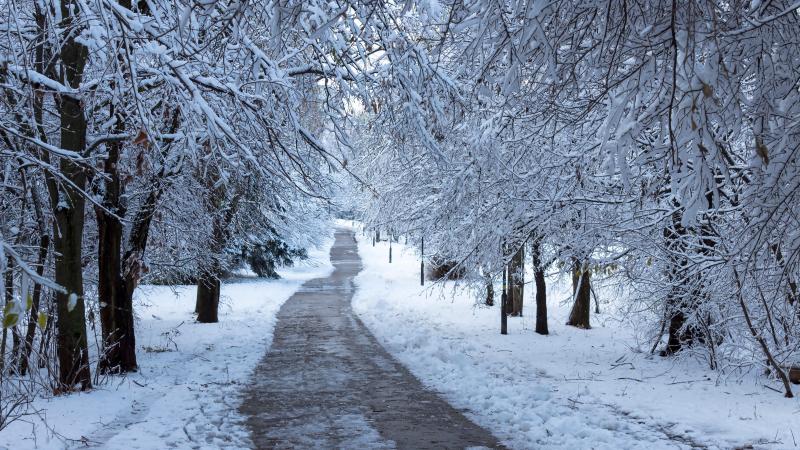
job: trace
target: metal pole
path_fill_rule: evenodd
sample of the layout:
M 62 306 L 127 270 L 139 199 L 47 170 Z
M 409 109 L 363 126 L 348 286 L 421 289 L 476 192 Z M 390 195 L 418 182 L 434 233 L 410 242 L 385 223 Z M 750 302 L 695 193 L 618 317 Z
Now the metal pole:
M 501 306 L 501 335 L 507 335 L 507 292 L 507 268 L 504 263 L 503 270 L 503 281 L 502 285 Z
M 420 271 L 420 285 L 424 287 L 424 235 L 421 239 L 421 252 Z

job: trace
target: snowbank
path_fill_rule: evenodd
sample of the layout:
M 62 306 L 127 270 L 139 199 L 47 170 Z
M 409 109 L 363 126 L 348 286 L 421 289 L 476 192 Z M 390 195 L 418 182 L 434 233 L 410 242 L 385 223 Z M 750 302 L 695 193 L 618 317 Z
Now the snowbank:
M 110 377 L 90 392 L 37 400 L 35 406 L 42 411 L 41 416 L 14 423 L 0 434 L 0 448 L 26 449 L 31 448 L 49 449 L 98 445 L 107 448 L 145 449 L 168 448 L 250 448 L 248 433 L 238 412 L 240 386 L 246 382 L 252 370 L 271 344 L 277 311 L 305 280 L 328 275 L 333 270 L 328 257 L 333 241 L 331 236 L 321 248 L 309 252 L 310 259 L 292 268 L 279 270 L 281 280 L 242 279 L 223 283 L 219 324 L 198 324 L 193 318 L 196 287 L 143 286 L 136 292 L 137 314 L 137 342 L 140 372 L 123 377 Z
M 513 448 L 610 449 L 633 448 L 682 448 L 700 445 L 717 448 L 752 445 L 758 448 L 795 448 L 795 436 L 800 441 L 800 400 L 789 400 L 763 386 L 770 381 L 759 377 L 718 379 L 719 373 L 708 370 L 696 361 L 667 359 L 639 350 L 631 331 L 602 315 L 592 315 L 593 330 L 580 330 L 564 325 L 571 305 L 559 304 L 570 295 L 570 284 L 554 279 L 548 280 L 549 337 L 535 334 L 534 286 L 525 285 L 526 318 L 509 318 L 509 336 L 499 335 L 499 307 L 474 306 L 477 295 L 448 283 L 443 287 L 419 286 L 419 255 L 397 243 L 393 243 L 393 264 L 388 263 L 388 243 L 382 242 L 373 247 L 370 238 L 359 233 L 359 249 L 365 268 L 355 281 L 358 287 L 353 303 L 357 313 L 388 350 L 412 370 L 415 375 Z

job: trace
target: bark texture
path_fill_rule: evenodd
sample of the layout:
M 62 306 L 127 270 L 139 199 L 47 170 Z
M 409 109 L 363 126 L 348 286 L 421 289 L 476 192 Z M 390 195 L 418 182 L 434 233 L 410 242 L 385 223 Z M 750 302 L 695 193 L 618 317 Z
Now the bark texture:
M 23 349 L 20 358 L 19 366 L 21 375 L 25 375 L 29 368 L 29 362 L 33 347 L 38 317 L 40 310 L 42 287 L 38 282 L 34 286 L 30 311 L 26 331 Z M 36 271 L 37 275 L 42 276 L 44 272 L 44 266 L 47 258 L 50 241 L 49 235 L 45 234 L 40 236 L 40 243 Z
M 513 316 L 522 316 L 523 310 L 524 282 L 524 258 L 525 248 L 523 244 L 517 251 L 512 258 L 508 265 L 509 275 L 509 296 L 510 314 Z
M 573 292 L 574 302 L 567 325 L 585 329 L 590 329 L 591 289 L 591 275 L 588 264 L 580 262 L 576 260 L 574 264 L 573 273 Z
M 547 316 L 547 297 L 546 290 L 545 269 L 541 260 L 541 241 L 533 238 L 531 252 L 534 271 L 534 278 L 536 290 L 536 319 L 535 332 L 539 334 L 545 335 L 549 334 Z
M 217 256 L 221 254 L 227 242 L 229 234 L 228 229 L 235 215 L 241 195 L 235 194 L 228 201 L 227 188 L 223 185 L 209 186 L 211 190 L 210 206 L 215 209 L 212 224 L 212 241 L 210 245 L 210 251 L 212 255 L 212 262 L 202 270 L 198 278 L 196 303 L 197 321 L 203 323 L 218 323 L 218 312 L 221 284 L 220 280 L 223 274 L 223 268 Z
M 95 208 L 99 235 L 98 250 L 98 295 L 103 343 L 103 352 L 100 358 L 99 369 L 102 373 L 125 373 L 137 370 L 135 335 L 132 305 L 132 297 L 133 289 L 129 289 L 123 273 L 122 251 L 123 245 L 123 227 L 120 218 L 125 216 L 125 209 L 121 203 L 122 187 L 121 176 L 118 165 L 122 146 L 120 142 L 113 142 L 106 146 L 108 151 L 104 166 L 105 181 L 102 207 Z M 124 116 L 116 114 L 112 105 L 111 114 L 117 117 L 117 133 L 123 133 Z
M 66 290 L 55 292 L 57 311 L 57 346 L 59 365 L 59 380 L 63 390 L 71 390 L 79 385 L 81 390 L 91 389 L 85 313 L 82 266 L 81 259 L 85 201 L 82 192 L 86 185 L 86 175 L 84 168 L 69 158 L 60 158 L 60 170 L 63 176 L 70 184 L 58 183 L 54 193 L 51 189 L 51 200 L 54 216 L 55 282 Z M 75 39 L 80 35 L 75 28 L 79 19 L 73 16 L 81 9 L 75 0 L 66 0 L 61 3 L 62 29 L 66 30 L 64 43 L 60 53 L 65 83 L 73 89 L 80 86 L 88 55 L 87 48 Z M 61 148 L 81 154 L 85 151 L 87 124 L 80 98 L 63 93 L 58 100 L 61 130 Z
M 494 306 L 494 289 L 492 280 L 490 276 L 486 275 L 485 277 L 486 281 L 485 280 L 486 288 L 486 293 L 485 306 Z

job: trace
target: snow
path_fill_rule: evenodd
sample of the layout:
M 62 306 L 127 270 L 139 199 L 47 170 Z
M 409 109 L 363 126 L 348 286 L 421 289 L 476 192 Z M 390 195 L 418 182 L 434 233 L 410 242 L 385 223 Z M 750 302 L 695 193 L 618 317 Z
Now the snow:
M 709 370 L 692 358 L 670 359 L 649 355 L 649 348 L 639 348 L 630 328 L 611 318 L 617 299 L 603 306 L 604 314 L 593 315 L 591 331 L 564 326 L 571 305 L 563 304 L 572 289 L 566 280 L 548 278 L 549 337 L 535 334 L 534 286 L 525 285 L 526 318 L 509 318 L 509 336 L 499 335 L 499 305 L 491 308 L 475 305 L 480 295 L 450 282 L 436 286 L 419 284 L 419 260 L 416 252 L 398 243 L 393 243 L 393 264 L 388 264 L 388 243 L 382 241 L 373 247 L 369 238 L 358 233 L 359 251 L 365 266 L 355 281 L 358 288 L 353 303 L 357 313 L 385 347 L 429 387 L 439 392 L 456 407 L 466 410 L 469 417 L 492 432 L 512 448 L 608 448 L 688 448 L 701 445 L 716 449 L 752 445 L 756 448 L 793 448 L 800 437 L 800 402 L 763 387 L 773 382 L 756 374 L 736 377 Z M 530 268 L 525 280 L 531 280 Z
M 630 329 L 612 318 L 614 303 L 603 305 L 605 313 L 592 316 L 594 329 L 584 331 L 563 325 L 570 308 L 561 301 L 569 295 L 569 283 L 552 276 L 548 281 L 550 336 L 533 333 L 533 286 L 526 286 L 526 318 L 509 318 L 509 336 L 499 335 L 499 307 L 474 306 L 479 294 L 453 284 L 419 286 L 419 259 L 415 251 L 399 243 L 393 243 L 393 264 L 388 263 L 388 242 L 375 244 L 357 232 L 364 269 L 357 277 L 354 309 L 383 345 L 425 383 L 512 448 L 574 449 L 677 448 L 727 448 L 750 445 L 759 448 L 793 448 L 800 433 L 800 401 L 789 400 L 763 386 L 772 382 L 759 376 L 724 376 L 691 359 L 663 359 L 640 349 Z M 332 269 L 328 259 L 329 240 L 322 248 L 310 252 L 311 262 L 280 271 L 282 280 L 245 278 L 224 284 L 220 324 L 200 324 L 193 322 L 194 287 L 143 286 L 137 293 L 140 373 L 103 379 L 92 392 L 39 399 L 34 405 L 42 414 L 14 423 L 0 434 L 0 448 L 26 449 L 95 446 L 110 448 L 248 448 L 252 446 L 238 410 L 240 389 L 270 345 L 278 308 L 306 280 L 327 275 Z M 379 437 L 364 418 L 344 410 L 340 418 L 342 429 L 352 430 L 352 447 L 362 447 Z
M 328 253 L 333 241 L 332 236 L 318 249 L 309 251 L 309 260 L 278 271 L 283 279 L 275 280 L 245 278 L 223 283 L 219 324 L 198 324 L 192 317 L 196 291 L 194 286 L 143 286 L 136 292 L 137 314 L 137 343 L 140 372 L 123 377 L 112 377 L 102 380 L 93 391 L 36 400 L 34 406 L 41 411 L 41 417 L 32 416 L 12 424 L 0 434 L 0 449 L 60 449 L 65 447 L 101 446 L 105 448 L 147 449 L 164 448 L 249 448 L 249 437 L 238 410 L 240 388 L 248 379 L 253 369 L 269 348 L 279 308 L 306 280 L 325 276 L 333 270 Z
M 308 416 L 301 416 L 294 420 L 295 424 L 285 428 L 268 432 L 267 436 L 281 443 L 280 448 L 327 449 L 335 448 L 340 449 L 379 450 L 397 448 L 394 441 L 384 439 L 363 414 L 357 410 L 342 409 L 334 415 L 323 420 L 311 421 Z

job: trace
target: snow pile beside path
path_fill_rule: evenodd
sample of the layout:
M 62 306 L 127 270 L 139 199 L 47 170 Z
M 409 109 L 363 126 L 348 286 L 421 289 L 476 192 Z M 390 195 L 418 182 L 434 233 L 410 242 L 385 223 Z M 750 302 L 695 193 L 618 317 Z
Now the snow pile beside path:
M 784 448 L 793 446 L 792 433 L 800 439 L 800 404 L 761 387 L 765 379 L 748 379 L 715 385 L 717 375 L 690 361 L 676 361 L 634 352 L 636 345 L 631 333 L 609 320 L 593 315 L 594 329 L 586 331 L 564 326 L 569 306 L 558 303 L 569 296 L 569 284 L 549 282 L 550 337 L 534 334 L 533 287 L 526 287 L 527 318 L 509 318 L 509 336 L 499 335 L 499 308 L 475 307 L 474 297 L 467 291 L 454 291 L 452 283 L 429 291 L 419 286 L 419 262 L 417 254 L 394 242 L 392 264 L 388 263 L 388 243 L 382 242 L 373 247 L 369 239 L 359 234 L 359 251 L 365 266 L 355 281 L 358 288 L 353 301 L 354 309 L 387 349 L 412 370 L 415 375 L 513 448 L 608 449 L 635 448 L 686 448 L 701 444 L 715 449 L 750 444 L 758 448 Z
M 165 448 L 250 448 L 248 432 L 238 411 L 242 387 L 271 344 L 277 311 L 305 280 L 329 275 L 333 269 L 328 257 L 333 240 L 331 236 L 321 248 L 309 251 L 310 259 L 294 267 L 280 270 L 281 280 L 249 279 L 234 280 L 223 284 L 219 324 L 198 324 L 192 317 L 197 289 L 193 286 L 143 286 L 136 292 L 137 312 L 137 342 L 140 372 L 123 377 L 112 377 L 92 392 L 39 400 L 34 405 L 43 411 L 44 422 L 38 418 L 12 424 L 0 434 L 0 448 L 26 449 L 31 448 L 56 449 L 97 445 L 106 448 L 148 449 Z

